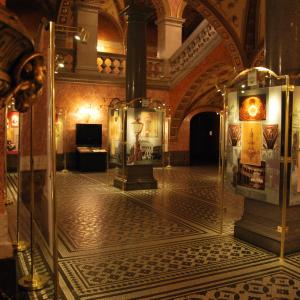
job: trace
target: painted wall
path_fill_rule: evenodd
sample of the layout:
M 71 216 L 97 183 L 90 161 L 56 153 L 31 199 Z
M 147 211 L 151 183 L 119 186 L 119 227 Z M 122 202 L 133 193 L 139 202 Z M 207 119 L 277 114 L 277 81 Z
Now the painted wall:
M 121 100 L 125 98 L 125 89 L 123 86 L 109 85 L 104 85 L 92 83 L 87 84 L 85 83 L 73 83 L 56 81 L 56 106 L 57 110 L 61 109 L 63 113 L 66 112 L 65 130 L 65 136 L 66 152 L 75 152 L 75 133 L 76 123 L 98 123 L 102 124 L 102 147 L 107 149 L 107 130 L 108 122 L 107 118 L 108 114 L 108 107 L 112 98 L 120 98 Z M 147 95 L 148 97 L 162 100 L 169 106 L 169 91 L 153 90 L 148 90 Z

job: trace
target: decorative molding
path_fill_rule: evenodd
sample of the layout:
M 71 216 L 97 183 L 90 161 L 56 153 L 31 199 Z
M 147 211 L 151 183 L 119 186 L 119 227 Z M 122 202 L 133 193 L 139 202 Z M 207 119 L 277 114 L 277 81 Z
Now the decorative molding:
M 188 4 L 194 7 L 202 16 L 208 20 L 208 21 L 214 28 L 219 34 L 225 42 L 229 53 L 231 54 L 232 60 L 236 70 L 237 74 L 243 70 L 245 65 L 247 65 L 247 60 L 243 51 L 240 43 L 238 38 L 233 30 L 229 26 L 224 18 L 207 0 L 203 0 L 200 2 L 196 0 L 187 0 Z
M 173 141 L 177 140 L 180 126 L 188 114 L 198 107 L 203 105 L 210 106 L 215 106 L 216 108 L 220 108 L 222 99 L 217 93 L 215 86 L 218 83 L 225 82 L 233 77 L 232 71 L 233 72 L 232 66 L 228 65 L 225 63 L 217 63 L 200 75 L 190 86 L 185 93 L 177 107 L 174 111 L 171 122 L 171 138 Z
M 18 18 L 3 7 L 0 7 L 0 51 L 1 55 L 0 64 L 0 109 L 4 107 L 15 97 L 15 107 L 19 112 L 24 112 L 34 103 L 41 92 L 43 87 L 44 76 L 45 68 L 42 54 L 38 53 L 33 53 L 33 43 L 22 24 L 20 22 Z
M 57 23 L 60 24 L 64 25 L 73 26 L 74 24 L 72 6 L 73 8 L 74 1 L 72 0 L 62 0 L 60 4 L 60 6 L 57 18 Z
M 179 27 L 182 28 L 182 25 L 185 21 L 185 19 L 172 17 L 163 17 L 159 19 L 157 19 L 156 24 L 159 25 L 161 23 L 163 23 L 167 25 L 171 25 L 175 27 Z
M 208 23 L 207 20 L 203 20 L 199 25 L 189 37 L 182 45 L 172 56 L 169 60 L 170 70 L 168 76 L 171 82 L 171 86 L 173 86 L 181 80 L 185 76 L 205 58 L 211 51 L 221 43 L 221 38 L 215 30 L 213 26 Z
M 256 55 L 253 61 L 252 62 L 251 66 L 254 67 L 261 66 L 265 66 L 265 48 L 264 46 L 260 48 L 260 49 Z

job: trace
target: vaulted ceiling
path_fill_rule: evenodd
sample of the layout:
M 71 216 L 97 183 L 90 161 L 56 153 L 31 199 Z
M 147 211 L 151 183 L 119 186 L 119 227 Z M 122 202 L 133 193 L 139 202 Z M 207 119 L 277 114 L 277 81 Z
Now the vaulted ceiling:
M 99 6 L 99 12 L 110 17 L 125 35 L 126 22 L 124 15 L 120 14 L 127 4 L 133 2 L 139 2 L 150 7 L 154 12 L 149 21 L 149 26 L 156 30 L 155 21 L 165 16 L 186 19 L 183 28 L 183 40 L 187 38 L 202 20 L 206 19 L 215 29 L 222 38 L 222 55 L 217 60 L 208 58 L 204 68 L 198 68 L 196 74 L 186 83 L 180 99 L 175 99 L 173 114 L 177 119 L 177 130 L 185 117 L 198 107 L 202 105 L 220 105 L 219 101 L 214 92 L 214 86 L 216 82 L 225 82 L 246 67 L 260 63 L 263 57 L 262 47 L 264 39 L 264 22 L 265 0 L 80 0 Z M 35 14 L 40 13 L 51 18 L 54 14 L 58 23 L 69 25 L 74 25 L 72 7 L 75 0 L 62 0 L 58 1 L 52 0 L 7 0 L 7 6 L 16 12 L 21 18 L 26 19 L 26 12 L 32 11 L 36 6 Z M 38 16 L 33 19 L 31 14 L 31 22 L 36 23 Z M 30 27 L 33 31 L 35 23 Z M 25 23 L 28 24 L 28 18 Z

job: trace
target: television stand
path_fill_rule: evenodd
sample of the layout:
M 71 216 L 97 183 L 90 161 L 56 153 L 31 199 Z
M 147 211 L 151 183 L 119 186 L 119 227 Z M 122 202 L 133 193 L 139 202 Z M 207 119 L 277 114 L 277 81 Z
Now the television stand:
M 76 148 L 77 155 L 78 169 L 79 171 L 84 172 L 94 171 L 105 172 L 107 168 L 107 151 L 98 147 L 81 146 Z

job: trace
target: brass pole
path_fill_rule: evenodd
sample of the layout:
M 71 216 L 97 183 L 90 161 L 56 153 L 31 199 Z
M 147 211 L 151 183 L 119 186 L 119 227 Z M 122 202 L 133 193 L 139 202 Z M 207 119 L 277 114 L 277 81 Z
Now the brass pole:
M 170 141 L 171 125 L 171 114 L 168 119 L 168 138 L 167 143 L 168 141 L 168 163 L 167 168 L 171 168 L 171 158 L 170 145 Z
M 34 241 L 35 243 L 34 236 L 34 224 L 35 194 L 34 171 L 33 148 L 33 108 L 31 105 L 30 112 L 30 224 L 31 246 L 30 251 L 31 261 L 30 274 L 22 277 L 18 280 L 19 285 L 29 290 L 35 290 L 42 289 L 46 285 L 49 280 L 47 276 L 36 274 L 34 271 Z
M 165 164 L 165 159 L 166 145 L 167 141 L 165 137 L 166 131 L 166 120 L 167 120 L 166 116 L 166 112 L 167 111 L 163 110 L 162 121 L 163 126 L 162 127 L 163 130 L 162 135 L 162 175 L 163 181 L 162 186 L 165 187 L 165 169 L 167 166 Z
M 219 114 L 219 152 L 218 163 L 218 167 L 219 181 L 221 177 L 221 172 L 222 166 L 221 168 L 222 156 L 222 133 L 223 135 L 222 126 L 222 110 Z
M 66 125 L 67 115 L 67 111 L 65 108 L 63 111 L 63 142 L 64 159 L 64 167 L 62 171 L 62 173 L 68 173 L 67 165 L 67 161 L 66 144 Z M 54 121 L 55 119 L 55 115 L 53 120 Z M 53 129 L 55 130 L 55 128 Z M 55 133 L 55 131 L 53 132 Z M 55 138 L 55 135 L 54 136 Z
M 54 76 L 55 72 L 55 23 L 50 21 L 50 46 L 49 50 L 50 76 L 50 96 L 51 118 L 51 125 L 50 134 L 52 142 L 52 193 L 53 215 L 53 259 L 54 267 L 53 265 L 54 275 L 54 299 L 58 299 L 59 293 L 59 284 L 58 261 L 58 254 L 57 229 L 57 209 L 56 186 L 56 150 L 55 127 L 55 80 Z
M 226 107 L 227 93 L 226 88 L 225 88 L 223 96 L 223 107 L 222 126 L 222 146 L 221 153 L 222 157 L 221 166 L 221 196 L 220 215 L 220 233 L 222 236 L 223 232 L 223 227 L 224 219 L 223 221 L 224 215 L 224 195 L 225 175 L 225 153 L 226 133 Z
M 4 155 L 5 153 L 4 160 L 4 202 L 6 205 L 9 204 L 7 196 L 7 114 L 8 110 L 6 105 L 4 111 L 4 115 L 5 115 L 3 120 L 4 124 L 4 142 L 5 140 L 4 147 Z
M 33 278 L 34 274 L 34 220 L 35 198 L 34 200 L 35 194 L 34 171 L 33 149 L 33 108 L 31 105 L 30 112 L 30 200 L 31 198 L 30 205 L 31 210 L 30 213 L 31 217 L 30 221 L 31 247 L 31 278 Z
M 289 76 L 287 75 L 285 76 L 286 82 L 286 91 L 285 116 L 285 120 L 284 143 L 284 154 L 283 161 L 284 165 L 283 174 L 283 186 L 281 214 L 281 235 L 280 254 L 280 258 L 283 259 L 285 255 L 285 247 L 286 225 L 286 216 L 287 204 L 288 176 L 288 172 L 289 150 L 289 110 L 290 103 L 289 94 Z
M 165 138 L 166 130 L 165 126 L 166 122 L 165 111 L 164 109 L 162 112 L 162 125 L 163 123 L 162 130 L 163 128 L 162 137 L 162 141 L 161 139 L 162 145 L 162 167 L 164 170 L 165 166 L 165 156 L 166 142 L 167 142 Z
M 123 125 L 122 140 L 123 144 L 122 151 L 122 168 L 123 180 L 125 177 L 126 159 L 127 147 L 127 127 L 126 129 L 127 123 L 127 104 L 126 104 L 122 111 L 123 111 Z
M 16 210 L 17 215 L 16 220 L 16 241 L 13 245 L 15 249 L 19 252 L 22 252 L 28 249 L 29 249 L 29 243 L 28 243 L 24 241 L 20 240 L 20 199 L 21 199 L 20 195 L 21 191 L 20 192 L 21 184 L 21 141 L 20 143 L 21 137 L 21 124 L 20 120 L 19 120 L 18 136 L 18 151 L 17 172 L 18 176 L 17 181 L 17 203 Z M 21 119 L 20 118 L 21 114 L 19 112 L 19 119 Z

